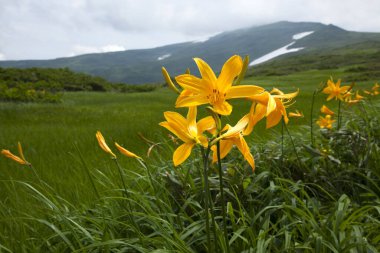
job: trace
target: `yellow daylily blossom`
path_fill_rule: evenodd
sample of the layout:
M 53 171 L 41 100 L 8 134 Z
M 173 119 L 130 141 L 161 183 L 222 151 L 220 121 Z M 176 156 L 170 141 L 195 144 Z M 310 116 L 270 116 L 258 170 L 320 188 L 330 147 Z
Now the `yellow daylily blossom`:
M 357 103 L 364 99 L 365 97 L 360 95 L 358 90 L 355 95 L 355 98 L 353 99 L 350 98 L 348 101 L 345 101 L 350 105 L 352 105 Z
M 320 110 L 322 114 L 323 113 L 327 115 L 334 115 L 335 113 L 327 107 L 328 106 L 323 105 Z
M 99 146 L 107 153 L 108 153 L 114 158 L 116 158 L 116 156 L 111 150 L 106 143 L 104 138 L 100 131 L 97 131 L 96 136 Z
M 255 168 L 254 156 L 251 153 L 247 143 L 246 143 L 243 132 L 247 125 L 249 121 L 249 116 L 247 113 L 241 120 L 240 118 L 239 122 L 233 127 L 227 124 L 223 131 L 227 130 L 227 131 L 214 140 L 213 144 L 219 141 L 220 143 L 220 156 L 222 160 L 230 151 L 234 145 L 236 146 L 250 165 L 253 172 Z M 217 148 L 214 144 L 211 149 L 213 150 L 213 162 L 217 162 Z
M 295 112 L 289 112 L 288 117 L 293 117 L 297 118 L 304 117 L 304 116 L 301 111 L 300 113 L 297 109 Z
M 184 162 L 189 156 L 193 147 L 198 144 L 204 147 L 208 147 L 208 141 L 207 137 L 203 135 L 203 132 L 215 128 L 215 124 L 214 119 L 210 116 L 204 118 L 197 122 L 196 123 L 197 107 L 189 107 L 187 118 L 184 117 L 178 113 L 168 111 L 164 113 L 164 116 L 167 121 L 159 123 L 159 125 L 164 127 L 175 135 L 185 143 L 181 144 L 175 151 L 173 155 L 173 162 L 175 166 L 177 166 Z
M 326 87 L 321 91 L 324 93 L 330 95 L 327 97 L 327 101 L 328 101 L 334 98 L 336 99 L 343 100 L 343 95 L 349 91 L 352 87 L 353 86 L 344 86 L 340 87 L 341 82 L 340 78 L 335 84 L 332 80 L 328 80 L 327 83 L 327 87 Z
M 243 66 L 243 62 L 240 56 L 235 55 L 228 59 L 222 68 L 220 75 L 217 78 L 211 68 L 206 62 L 199 58 L 194 58 L 194 60 L 197 65 L 202 78 L 197 77 L 189 74 L 178 75 L 176 78 L 177 83 L 184 89 L 181 93 L 176 102 L 176 107 L 187 107 L 196 106 L 204 104 L 210 104 L 216 113 L 222 115 L 231 115 L 232 107 L 227 101 L 228 99 L 249 97 L 263 92 L 265 90 L 259 86 L 249 85 L 242 85 L 232 86 L 234 79 L 241 73 Z
M 298 95 L 299 91 L 291 93 L 285 94 L 275 87 L 271 92 L 264 92 L 260 94 L 249 97 L 249 99 L 254 102 L 251 107 L 249 115 L 250 115 L 250 119 L 247 127 L 244 132 L 245 135 L 249 135 L 252 131 L 257 122 L 266 116 L 267 117 L 266 128 L 272 127 L 278 124 L 283 116 L 286 125 L 289 120 L 287 116 L 286 110 L 286 106 L 292 101 L 292 99 Z
M 321 127 L 319 128 L 324 128 L 331 129 L 332 127 L 332 123 L 336 121 L 331 119 L 331 115 L 327 115 L 324 117 L 320 116 L 319 121 L 318 119 L 317 124 Z
M 115 145 L 120 152 L 121 153 L 126 156 L 128 157 L 142 159 L 142 158 L 131 152 L 126 149 L 118 144 L 118 143 L 115 142 Z
M 1 154 L 2 154 L 6 157 L 22 165 L 29 165 L 31 164 L 27 161 L 26 160 L 23 154 L 22 147 L 20 142 L 18 142 L 18 146 L 19 156 L 17 156 L 13 154 L 8 150 L 3 149 L 1 152 Z

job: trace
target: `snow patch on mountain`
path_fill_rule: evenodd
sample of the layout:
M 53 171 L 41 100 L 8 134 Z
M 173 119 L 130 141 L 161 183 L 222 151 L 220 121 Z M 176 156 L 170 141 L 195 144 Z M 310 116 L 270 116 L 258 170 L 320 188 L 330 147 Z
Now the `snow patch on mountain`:
M 275 50 L 271 52 L 256 59 L 249 64 L 249 66 L 252 66 L 265 62 L 281 55 L 293 52 L 296 52 L 301 50 L 305 48 L 302 47 L 298 48 L 288 48 L 291 46 L 297 41 L 294 40 L 298 40 L 303 38 L 313 33 L 315 31 L 306 31 L 308 32 L 304 32 L 293 35 L 292 38 L 294 41 L 290 43 L 285 46 Z
M 158 62 L 159 61 L 163 60 L 171 56 L 171 54 L 165 54 L 157 58 Z
M 308 32 L 304 32 L 293 35 L 292 39 L 294 40 L 298 40 L 303 38 L 315 32 L 313 31 L 306 31 Z

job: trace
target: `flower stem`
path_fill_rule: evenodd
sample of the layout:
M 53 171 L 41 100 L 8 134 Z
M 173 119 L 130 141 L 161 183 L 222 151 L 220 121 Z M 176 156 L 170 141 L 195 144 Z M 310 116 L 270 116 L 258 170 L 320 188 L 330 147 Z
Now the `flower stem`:
M 283 119 L 282 118 L 281 133 L 281 157 L 280 164 L 281 168 L 283 167 L 283 163 L 284 147 L 284 124 L 285 124 Z
M 90 172 L 86 163 L 85 162 L 81 152 L 80 151 L 80 150 L 77 144 L 75 142 L 75 148 L 76 148 L 82 163 L 84 168 L 85 168 L 86 173 L 89 178 L 93 189 L 96 196 L 98 200 L 100 199 L 100 195 L 93 180 L 92 176 Z
M 283 124 L 286 130 L 288 135 L 289 135 L 294 151 L 296 155 L 296 157 L 300 167 L 302 167 L 302 164 L 299 156 L 297 151 L 292 137 L 284 121 Z
M 310 131 L 311 145 L 313 148 L 314 144 L 313 127 L 313 114 L 315 98 L 317 91 L 318 90 L 314 90 L 312 98 L 311 108 L 310 117 Z
M 226 203 L 224 194 L 223 179 L 223 175 L 221 162 L 220 153 L 220 141 L 219 141 L 216 143 L 217 147 L 217 155 L 218 163 L 219 181 L 219 185 L 221 197 L 221 199 L 222 205 L 221 203 L 222 208 L 223 226 L 224 235 L 226 248 L 228 253 L 230 252 L 228 236 L 227 228 L 226 213 Z
M 204 172 L 203 170 L 204 183 L 204 187 L 205 199 L 204 203 L 205 207 L 205 218 L 206 224 L 207 244 L 207 250 L 208 252 L 212 252 L 211 247 L 210 230 L 209 217 L 209 205 L 210 201 L 209 197 L 210 197 L 209 191 L 208 176 L 208 157 L 209 149 L 207 149 L 206 153 L 203 147 L 201 147 L 202 156 L 203 160 Z
M 117 159 L 115 158 L 112 159 L 114 160 L 116 164 L 118 169 L 119 175 L 121 179 L 122 184 L 124 189 L 124 193 L 125 194 L 122 194 L 127 196 L 128 194 L 124 180 L 124 179 L 121 167 Z
M 339 100 L 338 105 L 338 124 L 337 128 L 339 131 L 341 124 L 341 117 L 340 113 L 341 109 L 341 100 Z

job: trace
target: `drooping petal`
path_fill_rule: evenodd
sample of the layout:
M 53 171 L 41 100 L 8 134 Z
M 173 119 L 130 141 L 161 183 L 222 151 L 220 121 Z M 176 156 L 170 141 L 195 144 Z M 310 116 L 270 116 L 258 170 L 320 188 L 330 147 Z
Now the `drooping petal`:
M 265 91 L 263 93 L 255 95 L 249 97 L 249 99 L 255 102 L 262 104 L 266 106 L 268 103 L 269 98 L 270 96 L 269 92 Z
M 208 116 L 198 121 L 197 126 L 199 135 L 205 131 L 210 131 L 216 127 L 214 118 L 212 116 Z
M 276 100 L 272 95 L 269 95 L 268 98 L 267 108 L 266 112 L 266 116 L 267 116 L 272 112 L 275 110 L 276 110 L 277 105 Z
M 116 158 L 116 156 L 111 150 L 106 143 L 104 138 L 100 131 L 97 131 L 96 136 L 98 143 L 101 148 L 102 149 L 107 153 L 109 153 L 112 157 Z
M 245 159 L 250 165 L 253 172 L 255 169 L 255 164 L 253 156 L 251 153 L 247 143 L 242 135 L 240 135 L 240 136 L 237 140 L 236 138 L 234 143 L 238 148 L 243 155 Z
M 273 95 L 274 98 L 285 99 L 292 99 L 298 95 L 299 94 L 299 90 L 298 90 L 295 92 L 284 94 L 284 93 L 277 95 Z
M 240 119 L 236 125 L 228 129 L 228 131 L 224 133 L 215 140 L 222 139 L 227 139 L 232 137 L 236 137 L 236 135 L 241 133 L 245 128 L 247 125 L 249 121 L 249 113 L 242 118 Z
M 267 129 L 272 127 L 278 124 L 280 121 L 282 117 L 282 114 L 280 109 L 278 108 L 275 110 L 267 116 L 267 122 L 266 127 Z
M 227 156 L 227 155 L 231 150 L 234 144 L 232 140 L 220 140 L 220 158 L 222 159 Z M 213 154 L 213 162 L 217 162 L 217 147 L 215 144 L 212 148 Z
M 197 64 L 198 68 L 203 80 L 205 80 L 209 88 L 210 87 L 212 89 L 216 89 L 216 83 L 217 79 L 213 71 L 209 65 L 206 62 L 199 58 L 194 58 L 195 63 Z
M 228 90 L 226 95 L 226 99 L 250 97 L 261 93 L 264 92 L 264 88 L 258 86 L 252 85 L 240 85 L 238 86 L 233 86 Z
M 184 162 L 190 155 L 192 149 L 195 144 L 193 143 L 184 143 L 177 148 L 173 154 L 173 162 L 175 166 L 177 166 Z
M 253 103 L 250 110 L 249 117 L 249 121 L 243 133 L 244 135 L 248 135 L 252 132 L 255 125 L 262 119 L 263 119 L 266 114 L 266 110 L 267 110 L 266 106 L 262 104 L 257 104 Z
M 207 137 L 203 135 L 199 135 L 198 138 L 199 143 L 204 147 L 207 148 L 208 146 L 208 141 Z
M 27 162 L 19 157 L 13 154 L 8 150 L 3 149 L 1 152 L 1 154 L 2 154 L 6 157 L 22 165 L 28 165 L 28 162 Z
M 236 55 L 234 55 L 226 61 L 222 68 L 222 69 L 217 81 L 217 86 L 219 90 L 222 94 L 225 93 L 231 87 L 234 80 L 240 73 L 242 69 L 243 66 L 243 62 L 240 56 Z
M 334 112 L 330 110 L 327 106 L 323 105 L 320 110 L 321 112 L 327 115 L 334 115 Z
M 121 153 L 126 156 L 129 157 L 133 158 L 137 158 L 141 159 L 142 158 L 138 156 L 132 152 L 128 151 L 128 150 L 121 146 L 117 143 L 115 141 L 115 145 L 120 152 Z

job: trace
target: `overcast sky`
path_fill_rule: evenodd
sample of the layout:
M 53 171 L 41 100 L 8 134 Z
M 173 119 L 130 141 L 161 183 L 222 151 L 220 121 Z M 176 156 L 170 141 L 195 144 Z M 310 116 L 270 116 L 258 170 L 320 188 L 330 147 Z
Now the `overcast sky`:
M 149 48 L 179 42 L 205 39 L 210 36 L 228 30 L 271 23 L 283 20 L 294 21 L 310 21 L 336 25 L 348 30 L 359 31 L 380 32 L 380 0 L 223 0 L 46 0 L 0 0 L 0 60 L 27 59 L 46 59 L 71 56 L 85 53 L 117 51 L 128 49 Z

